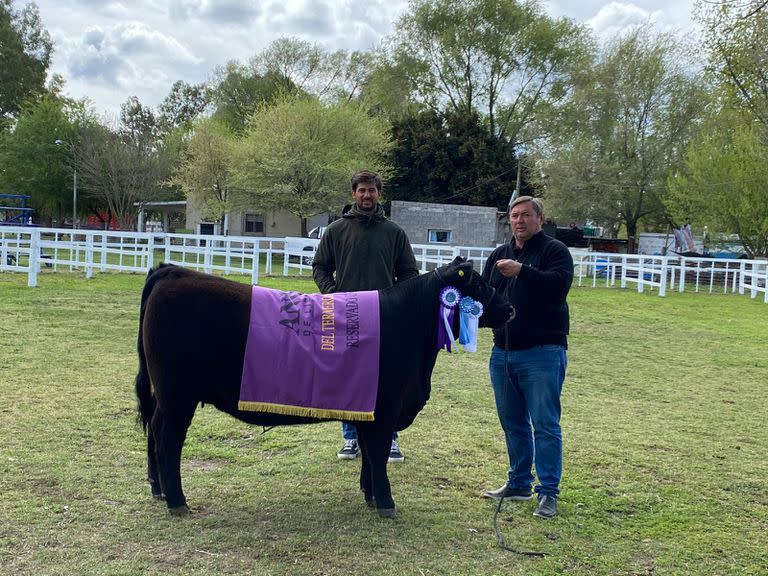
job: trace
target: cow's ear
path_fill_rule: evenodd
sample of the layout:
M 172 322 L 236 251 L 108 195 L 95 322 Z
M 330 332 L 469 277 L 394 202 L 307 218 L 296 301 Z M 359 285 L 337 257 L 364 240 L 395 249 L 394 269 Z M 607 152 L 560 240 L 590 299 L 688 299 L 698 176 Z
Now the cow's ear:
M 458 267 L 458 270 L 470 273 L 473 271 L 473 261 L 471 260 L 462 259 L 462 262 L 458 264 L 457 269 Z
M 456 256 L 452 262 L 451 264 L 458 267 L 459 266 L 467 260 L 461 256 Z

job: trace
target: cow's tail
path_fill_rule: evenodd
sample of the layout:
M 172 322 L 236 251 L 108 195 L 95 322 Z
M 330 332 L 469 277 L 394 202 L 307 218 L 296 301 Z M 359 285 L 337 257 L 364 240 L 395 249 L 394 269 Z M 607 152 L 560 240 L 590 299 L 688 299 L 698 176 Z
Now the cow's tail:
M 152 390 L 143 343 L 143 325 L 147 300 L 154 286 L 161 275 L 156 273 L 163 267 L 162 263 L 157 269 L 150 269 L 148 273 L 141 297 L 137 348 L 139 363 L 138 372 L 135 381 L 135 388 L 138 404 L 138 411 L 137 420 L 141 425 L 145 433 L 155 411 L 156 403 Z

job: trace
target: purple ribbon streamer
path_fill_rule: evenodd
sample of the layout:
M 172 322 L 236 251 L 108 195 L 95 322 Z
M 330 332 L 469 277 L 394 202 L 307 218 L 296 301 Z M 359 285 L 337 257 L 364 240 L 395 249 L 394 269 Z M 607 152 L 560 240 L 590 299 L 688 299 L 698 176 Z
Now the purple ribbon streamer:
M 438 328 L 437 341 L 438 351 L 445 347 L 449 354 L 452 350 L 453 334 L 447 334 L 447 329 L 445 325 L 445 312 L 447 311 L 448 324 L 452 326 L 454 318 L 454 308 L 449 309 L 441 305 L 440 308 L 438 320 Z

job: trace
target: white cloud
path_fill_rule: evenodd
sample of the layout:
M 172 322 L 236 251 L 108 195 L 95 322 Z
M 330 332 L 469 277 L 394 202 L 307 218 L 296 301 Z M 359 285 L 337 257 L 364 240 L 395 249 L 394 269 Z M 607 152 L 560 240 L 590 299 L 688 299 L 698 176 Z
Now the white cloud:
M 651 22 L 657 22 L 663 18 L 661 11 L 650 12 L 634 4 L 614 1 L 602 7 L 595 16 L 589 19 L 587 23 L 596 32 L 598 36 L 604 38 L 613 36 L 631 27 Z
M 116 117 L 121 102 L 136 94 L 145 105 L 154 107 L 160 103 L 176 80 L 197 83 L 207 81 L 217 68 L 232 59 L 245 63 L 279 37 L 295 37 L 321 45 L 327 49 L 368 50 L 378 46 L 382 38 L 391 33 L 398 18 L 407 10 L 408 0 L 36 0 L 45 26 L 55 42 L 52 71 L 64 75 L 67 93 L 76 98 L 89 96 L 97 111 Z M 611 31 L 652 18 L 663 29 L 690 28 L 689 10 L 694 0 L 542 0 L 544 7 L 554 16 L 566 16 L 590 24 L 601 37 Z
M 194 56 L 190 50 L 183 45 L 174 37 L 151 28 L 140 22 L 131 22 L 113 27 L 108 33 L 108 37 L 115 50 L 129 56 L 146 57 L 161 60 L 166 60 L 170 63 L 198 63 L 202 60 Z

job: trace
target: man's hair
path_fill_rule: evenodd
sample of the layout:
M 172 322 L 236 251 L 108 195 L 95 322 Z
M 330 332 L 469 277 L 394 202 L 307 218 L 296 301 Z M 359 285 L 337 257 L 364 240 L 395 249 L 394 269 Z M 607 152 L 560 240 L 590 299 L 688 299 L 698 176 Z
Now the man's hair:
M 364 170 L 356 172 L 352 177 L 351 182 L 352 191 L 355 191 L 359 183 L 373 183 L 379 192 L 382 192 L 383 183 L 380 175 L 372 171 Z
M 509 213 L 516 206 L 523 203 L 528 202 L 532 202 L 533 205 L 536 212 L 539 216 L 544 213 L 544 209 L 542 201 L 539 198 L 530 196 L 520 196 L 511 203 L 509 209 Z

